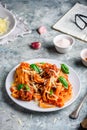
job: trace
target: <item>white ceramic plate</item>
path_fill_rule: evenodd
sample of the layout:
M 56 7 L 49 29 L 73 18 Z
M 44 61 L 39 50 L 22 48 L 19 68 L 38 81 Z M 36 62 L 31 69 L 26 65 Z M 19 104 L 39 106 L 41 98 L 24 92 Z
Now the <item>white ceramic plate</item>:
M 13 14 L 8 10 L 2 7 L 0 7 L 0 18 L 7 18 L 9 23 L 9 26 L 7 32 L 2 35 L 0 35 L 0 39 L 2 39 L 10 34 L 15 28 L 16 24 L 16 20 Z
M 74 70 L 69 66 L 68 66 L 70 71 L 69 78 L 70 82 L 72 83 L 73 89 L 73 95 L 72 99 L 67 102 L 62 108 L 54 107 L 56 108 L 49 108 L 43 109 L 45 108 L 40 108 L 36 102 L 34 101 L 26 102 L 28 101 L 23 101 L 16 99 L 11 96 L 10 87 L 13 81 L 13 75 L 15 71 L 15 70 L 18 66 L 18 65 L 10 71 L 6 79 L 5 86 L 6 86 L 6 90 L 10 98 L 16 103 L 22 107 L 23 107 L 30 110 L 41 112 L 47 112 L 59 110 L 64 108 L 68 106 L 75 101 L 79 94 L 80 90 L 80 82 L 78 77 Z M 31 64 L 31 63 L 40 62 L 46 62 L 54 64 L 56 64 L 59 68 L 62 62 L 56 61 L 58 60 L 46 59 L 32 59 L 34 60 L 25 61 L 27 62 Z

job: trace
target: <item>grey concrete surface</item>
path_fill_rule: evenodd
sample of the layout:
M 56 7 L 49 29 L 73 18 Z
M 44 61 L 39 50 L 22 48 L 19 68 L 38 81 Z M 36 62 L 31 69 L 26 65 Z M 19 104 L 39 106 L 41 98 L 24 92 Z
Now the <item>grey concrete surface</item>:
M 73 120 L 69 118 L 69 114 L 74 110 L 79 103 L 82 98 L 87 91 L 87 69 L 81 62 L 80 53 L 82 49 L 87 48 L 87 43 L 84 42 L 77 39 L 75 39 L 75 44 L 72 49 L 71 51 L 66 54 L 61 54 L 57 53 L 53 44 L 53 38 L 57 35 L 62 33 L 56 31 L 51 28 L 59 18 L 63 16 L 76 2 L 79 2 L 85 5 L 87 5 L 87 0 L 1 0 L 1 2 L 6 3 L 8 8 L 13 11 L 17 14 L 21 16 L 25 19 L 26 19 L 29 24 L 29 28 L 34 30 L 32 33 L 22 38 L 18 38 L 13 42 L 4 45 L 0 45 L 0 130 L 53 130 L 80 130 L 80 123 L 87 115 L 87 102 L 84 103 L 83 107 L 80 112 L 78 119 L 74 120 Z M 20 107 L 11 100 L 8 96 L 5 90 L 5 80 L 10 70 L 20 62 L 23 61 L 29 60 L 36 58 L 49 58 L 59 60 L 64 62 L 71 66 L 76 72 L 79 76 L 81 84 L 81 90 L 80 94 L 78 98 L 73 104 L 62 110 L 54 112 L 46 113 L 33 112 Z M 36 29 L 42 25 L 46 26 L 48 31 L 47 35 L 42 36 L 37 33 Z M 30 48 L 30 44 L 34 41 L 39 41 L 42 43 L 42 47 L 38 50 L 34 50 Z

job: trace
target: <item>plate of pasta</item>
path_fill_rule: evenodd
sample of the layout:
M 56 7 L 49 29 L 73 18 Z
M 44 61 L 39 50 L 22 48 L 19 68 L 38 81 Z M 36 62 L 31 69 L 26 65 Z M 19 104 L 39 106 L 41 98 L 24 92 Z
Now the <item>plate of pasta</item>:
M 64 108 L 68 106 L 74 102 L 77 98 L 80 92 L 80 82 L 78 77 L 76 73 L 71 67 L 64 63 L 63 62 L 51 59 L 46 59 L 42 58 L 40 59 L 34 59 L 27 61 L 22 62 L 20 63 L 10 71 L 6 79 L 5 85 L 6 89 L 7 92 L 9 96 L 14 102 L 22 107 L 27 108 L 25 109 L 41 112 L 49 112 L 59 110 Z

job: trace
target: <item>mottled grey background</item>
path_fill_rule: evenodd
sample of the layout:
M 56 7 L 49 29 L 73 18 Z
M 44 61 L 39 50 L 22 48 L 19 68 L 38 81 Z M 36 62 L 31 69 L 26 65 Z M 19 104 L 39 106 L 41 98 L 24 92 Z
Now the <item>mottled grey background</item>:
M 55 49 L 52 41 L 54 37 L 61 33 L 56 31 L 51 28 L 56 22 L 56 21 L 64 15 L 76 2 L 79 2 L 85 5 L 87 5 L 87 0 L 1 0 L 1 2 L 6 3 L 8 8 L 20 16 L 26 19 L 29 24 L 29 28 L 34 31 L 30 34 L 28 35 L 23 38 L 19 38 L 13 42 L 10 43 L 5 45 L 0 45 L 0 130 L 40 130 L 79 130 L 80 123 L 87 115 L 87 102 L 85 102 L 78 118 L 78 119 L 74 120 L 70 119 L 69 115 L 79 103 L 81 99 L 87 91 L 87 69 L 81 62 L 80 53 L 82 49 L 87 48 L 87 43 L 85 43 L 81 41 L 76 39 L 76 40 L 75 44 L 70 52 L 66 54 L 61 54 L 57 53 Z M 8 73 L 12 68 L 20 62 L 26 60 L 32 59 L 34 58 L 50 58 L 58 60 L 65 62 L 72 67 L 76 71 L 79 76 L 81 83 L 81 91 L 79 96 L 77 100 L 71 105 L 63 110 L 49 113 L 45 113 L 33 112 L 22 108 L 14 103 L 8 96 L 5 90 L 5 80 Z M 47 35 L 41 36 L 36 32 L 36 29 L 42 25 L 46 26 L 48 31 Z M 41 49 L 37 50 L 34 50 L 30 48 L 30 44 L 34 41 L 39 41 L 43 44 L 42 45 Z

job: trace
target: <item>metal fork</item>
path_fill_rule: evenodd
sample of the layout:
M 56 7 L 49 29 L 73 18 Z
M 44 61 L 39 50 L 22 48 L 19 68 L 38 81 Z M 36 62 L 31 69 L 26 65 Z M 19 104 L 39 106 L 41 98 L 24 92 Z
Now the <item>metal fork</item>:
M 77 119 L 79 115 L 79 113 L 82 107 L 84 102 L 87 98 L 87 92 L 85 95 L 78 106 L 77 107 L 69 116 L 69 117 L 73 119 Z

